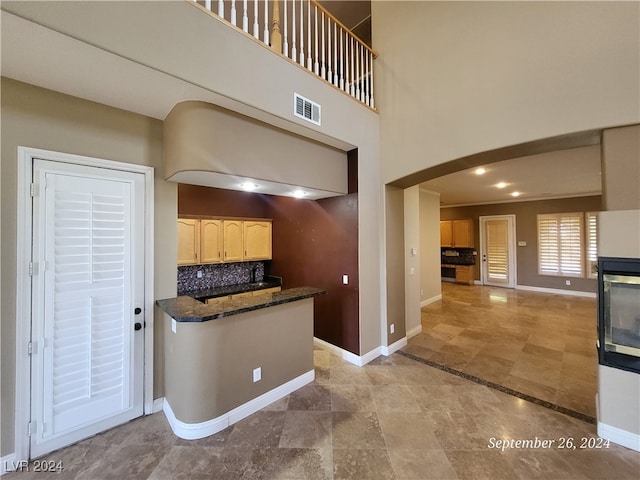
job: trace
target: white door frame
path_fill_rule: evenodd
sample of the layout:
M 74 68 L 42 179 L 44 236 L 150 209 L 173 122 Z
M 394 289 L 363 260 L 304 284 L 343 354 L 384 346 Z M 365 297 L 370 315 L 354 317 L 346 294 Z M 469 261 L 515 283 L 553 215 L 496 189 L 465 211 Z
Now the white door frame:
M 516 214 L 507 214 L 505 215 L 499 215 L 479 216 L 479 223 L 480 245 L 480 281 L 482 285 L 486 285 L 484 262 L 485 246 L 485 220 L 508 220 L 508 235 L 509 249 L 512 253 L 509 257 L 509 264 L 510 282 L 500 286 L 507 288 L 516 288 L 517 284 L 517 266 L 516 235 Z
M 15 392 L 15 461 L 27 460 L 29 455 L 29 446 L 28 423 L 30 419 L 31 394 L 30 389 L 30 360 L 28 350 L 31 332 L 31 277 L 29 273 L 29 265 L 31 258 L 32 225 L 31 190 L 33 163 L 34 158 L 72 164 L 105 168 L 143 174 L 145 178 L 145 194 L 144 243 L 145 252 L 144 293 L 145 300 L 143 321 L 147 323 L 144 333 L 144 414 L 153 414 L 153 365 L 154 297 L 154 168 L 152 167 L 25 147 L 18 147 L 17 221 L 16 270 L 16 349 Z

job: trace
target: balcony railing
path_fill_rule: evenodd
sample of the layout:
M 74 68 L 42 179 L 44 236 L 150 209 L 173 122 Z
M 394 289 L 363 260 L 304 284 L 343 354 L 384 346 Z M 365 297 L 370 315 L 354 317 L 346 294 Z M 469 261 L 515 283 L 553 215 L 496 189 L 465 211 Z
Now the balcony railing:
M 357 100 L 371 108 L 375 108 L 373 90 L 373 64 L 377 54 L 324 8 L 313 0 L 193 0 L 201 6 L 264 43 L 273 50 L 306 68 L 319 77 L 350 95 Z

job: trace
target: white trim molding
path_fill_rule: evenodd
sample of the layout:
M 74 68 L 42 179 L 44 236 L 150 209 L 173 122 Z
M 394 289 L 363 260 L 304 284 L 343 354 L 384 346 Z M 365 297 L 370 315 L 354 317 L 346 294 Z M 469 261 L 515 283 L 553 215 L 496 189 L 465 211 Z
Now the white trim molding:
M 165 397 L 159 397 L 161 398 L 154 399 L 153 402 L 153 408 L 152 413 L 154 414 L 163 411 L 165 401 Z
M 552 294 L 556 294 L 570 296 L 574 296 L 590 298 L 596 298 L 596 292 L 589 292 L 569 290 L 541 287 L 522 285 L 516 285 L 516 289 L 521 290 Z
M 191 440 L 203 438 L 214 434 L 221 431 L 274 402 L 282 398 L 300 388 L 314 381 L 315 377 L 315 371 L 311 370 L 286 383 L 267 392 L 253 399 L 218 417 L 204 422 L 196 423 L 186 423 L 177 419 L 166 397 L 163 402 L 163 410 L 168 421 L 175 435 L 183 439 Z
M 636 434 L 599 422 L 597 423 L 597 432 L 599 437 L 610 440 L 612 442 L 630 449 L 640 452 L 640 435 Z
M 424 307 L 428 305 L 436 302 L 442 300 L 442 294 L 440 294 L 424 300 L 420 303 L 420 308 Z M 409 337 L 412 335 L 408 335 Z
M 381 347 L 381 351 L 382 355 L 388 356 L 392 354 L 403 347 L 407 345 L 407 337 L 405 336 L 391 345 L 389 346 L 383 346 Z
M 422 333 L 423 329 L 422 325 L 421 324 L 406 332 L 406 338 L 409 339 Z

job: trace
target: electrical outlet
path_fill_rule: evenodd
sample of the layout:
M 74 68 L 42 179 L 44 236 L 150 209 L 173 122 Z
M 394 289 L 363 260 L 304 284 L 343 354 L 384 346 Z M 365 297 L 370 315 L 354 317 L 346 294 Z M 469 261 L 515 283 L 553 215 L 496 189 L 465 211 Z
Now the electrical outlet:
M 565 283 L 568 287 L 569 286 L 571 285 L 571 281 L 570 280 L 566 280 Z
M 261 367 L 260 367 L 253 369 L 253 381 L 254 383 L 260 381 L 261 379 Z
M 197 278 L 199 278 L 199 279 L 203 277 L 203 272 L 202 270 L 198 270 L 197 273 Z
M 177 327 L 177 323 L 175 319 L 172 319 L 171 324 L 171 329 L 173 333 L 176 333 Z
M 396 325 L 392 324 L 390 326 L 390 333 L 393 334 L 395 330 L 395 326 Z
M 343 275 L 343 277 L 342 281 L 344 285 L 348 285 L 349 282 L 348 275 L 344 274 L 346 275 Z

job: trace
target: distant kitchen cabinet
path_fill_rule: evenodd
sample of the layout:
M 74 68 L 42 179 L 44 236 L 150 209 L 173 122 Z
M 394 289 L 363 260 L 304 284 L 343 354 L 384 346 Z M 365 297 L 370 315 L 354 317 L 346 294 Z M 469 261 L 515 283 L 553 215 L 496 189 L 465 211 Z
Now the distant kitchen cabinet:
M 456 282 L 469 285 L 474 285 L 474 266 L 463 266 L 457 265 L 455 268 L 456 277 Z
M 473 222 L 469 219 L 465 219 L 463 220 L 452 220 L 440 221 L 440 229 L 441 247 L 473 248 Z
M 244 257 L 243 252 L 243 222 L 240 220 L 224 220 L 223 223 L 224 237 L 223 241 L 224 245 L 224 262 L 236 262 L 243 261 Z
M 177 223 L 178 245 L 178 250 L 177 261 L 178 265 L 190 265 L 199 263 L 200 224 L 200 221 L 196 219 L 191 219 L 179 218 Z
M 259 260 L 267 260 L 272 258 L 272 226 L 271 222 L 265 221 L 243 221 L 244 261 Z
M 215 219 L 200 219 L 200 263 L 219 263 L 223 261 L 223 221 Z

